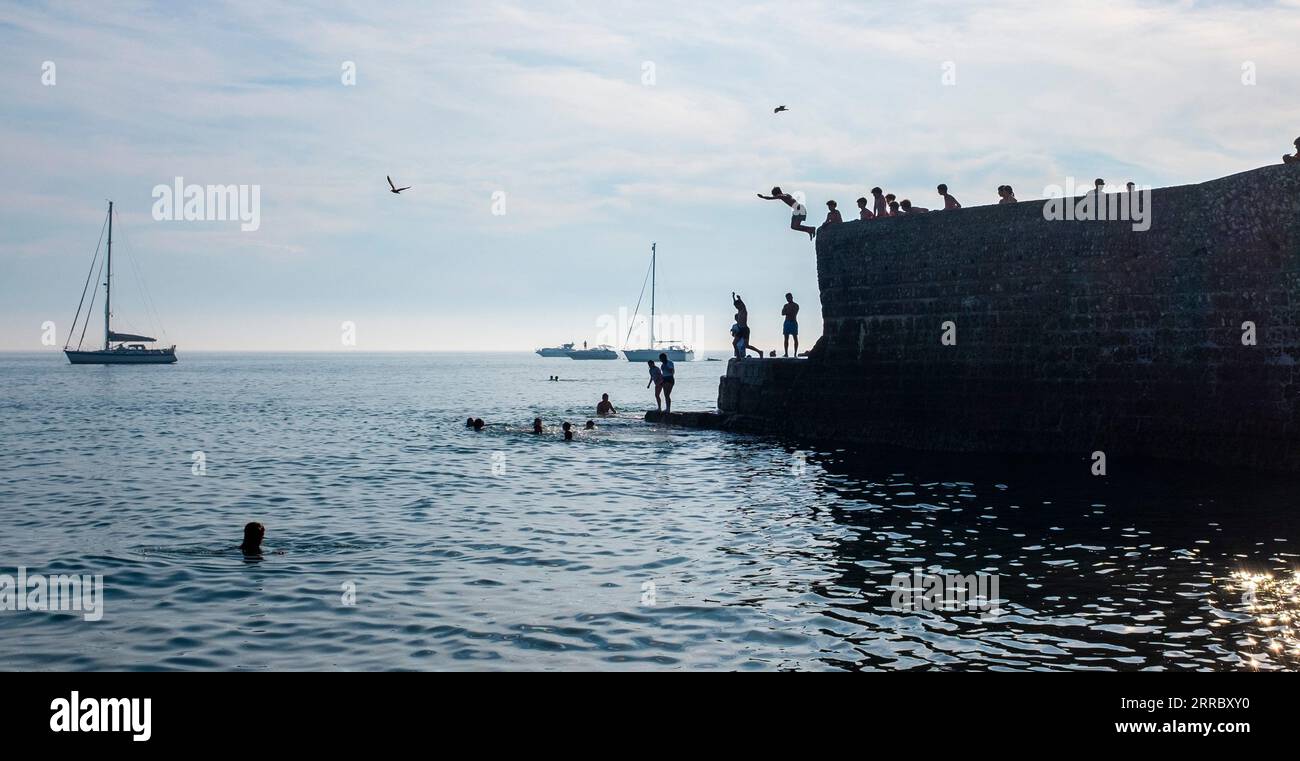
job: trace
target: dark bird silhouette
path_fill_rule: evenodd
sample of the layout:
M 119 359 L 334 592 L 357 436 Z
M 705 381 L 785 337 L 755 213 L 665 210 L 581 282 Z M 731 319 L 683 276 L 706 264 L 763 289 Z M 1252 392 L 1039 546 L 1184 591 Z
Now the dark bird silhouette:
M 790 110 L 784 105 L 780 105 L 774 109 L 774 114 Z
M 395 194 L 399 194 L 405 190 L 410 189 L 410 186 L 399 188 L 395 186 L 390 176 L 387 176 L 387 179 L 390 186 L 390 192 Z

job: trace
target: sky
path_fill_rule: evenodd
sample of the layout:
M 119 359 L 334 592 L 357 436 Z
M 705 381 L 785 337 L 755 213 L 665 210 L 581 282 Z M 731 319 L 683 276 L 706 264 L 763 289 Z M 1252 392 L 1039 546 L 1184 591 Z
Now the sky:
M 269 4 L 261 0 L 194 3 L 31 3 L 3 1 L 0 19 L 0 351 L 56 351 L 67 338 L 110 200 L 114 200 L 114 329 L 150 332 L 185 350 L 348 351 L 526 350 L 567 341 L 622 343 L 618 315 L 636 308 L 653 242 L 659 246 L 657 308 L 698 350 L 728 348 L 733 289 L 747 300 L 755 345 L 778 345 L 784 292 L 800 301 L 804 349 L 820 332 L 815 252 L 807 237 L 790 230 L 785 206 L 754 197 L 776 185 L 805 195 L 814 224 L 834 198 L 848 217 L 872 185 L 931 206 L 941 181 L 967 206 L 994 203 L 997 185 L 1012 184 L 1023 201 L 1070 177 L 1163 186 L 1198 182 L 1277 162 L 1300 131 L 1300 0 L 1272 2 L 738 2 L 398 2 Z M 259 191 L 259 226 L 243 231 L 239 220 L 155 219 L 155 188 L 181 177 L 187 185 L 247 185 Z M 57 346 L 43 346 L 47 322 L 54 322 Z M 389 194 L 385 175 L 412 190 Z

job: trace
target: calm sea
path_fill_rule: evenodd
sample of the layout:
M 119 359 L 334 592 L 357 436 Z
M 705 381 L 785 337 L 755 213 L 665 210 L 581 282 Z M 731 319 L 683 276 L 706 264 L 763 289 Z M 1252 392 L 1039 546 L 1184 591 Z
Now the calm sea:
M 520 354 L 182 354 L 173 367 L 72 367 L 58 354 L 0 355 L 0 574 L 103 574 L 103 620 L 72 612 L 0 610 L 0 665 L 20 669 L 1171 669 L 1294 669 L 1300 662 L 1295 629 L 1300 521 L 1294 479 L 1194 468 L 1151 467 L 1111 460 L 1107 477 L 1090 476 L 1089 464 L 802 448 L 791 442 L 646 424 L 646 369 L 622 361 L 582 362 Z M 920 610 L 897 606 L 895 574 L 995 575 L 999 585 L 992 609 Z M 713 409 L 722 362 L 679 364 L 677 408 Z M 558 424 L 588 420 L 603 391 L 623 413 L 565 444 Z M 267 524 L 266 555 L 246 560 L 237 549 L 243 523 Z M 463 428 L 468 414 L 491 424 L 480 434 Z M 538 414 L 549 430 L 540 439 L 525 431 Z

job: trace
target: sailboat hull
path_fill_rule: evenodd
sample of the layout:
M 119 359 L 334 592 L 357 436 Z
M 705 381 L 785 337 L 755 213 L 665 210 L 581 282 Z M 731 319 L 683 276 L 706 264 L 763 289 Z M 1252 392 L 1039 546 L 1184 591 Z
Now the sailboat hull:
M 663 352 L 672 362 L 689 362 L 694 360 L 694 352 L 689 349 L 669 348 L 671 349 L 631 349 L 622 351 L 629 362 L 659 361 L 659 355 Z
M 99 350 L 93 351 L 65 350 L 65 354 L 71 364 L 169 364 L 177 362 L 174 347 L 169 349 Z

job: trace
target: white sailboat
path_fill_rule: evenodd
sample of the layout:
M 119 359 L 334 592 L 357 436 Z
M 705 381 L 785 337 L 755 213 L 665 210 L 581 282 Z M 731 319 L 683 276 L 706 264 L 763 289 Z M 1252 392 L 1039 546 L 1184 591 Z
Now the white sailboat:
M 651 280 L 651 309 L 649 329 L 650 333 L 649 347 L 642 349 L 624 349 L 623 354 L 628 361 L 633 362 L 659 361 L 659 354 L 665 354 L 672 362 L 694 361 L 694 351 L 686 345 L 667 342 L 655 342 L 655 314 L 657 250 L 657 244 L 652 243 Z M 665 346 L 659 346 L 660 343 L 669 344 Z
M 155 338 L 141 335 L 115 332 L 111 327 L 112 240 L 113 202 L 109 201 L 108 220 L 107 254 L 104 263 L 105 274 L 104 287 L 104 336 L 102 349 L 82 349 L 82 342 L 85 336 L 86 324 L 82 328 L 77 348 L 73 349 L 70 345 L 71 337 L 81 316 L 81 309 L 84 304 L 90 278 L 94 275 L 98 249 L 95 253 L 73 324 L 73 329 L 69 336 L 69 343 L 63 349 L 71 364 L 170 364 L 176 362 L 175 345 L 164 348 L 147 348 L 144 343 L 156 342 Z M 91 312 L 98 289 L 98 284 L 87 308 L 85 323 L 89 324 Z

